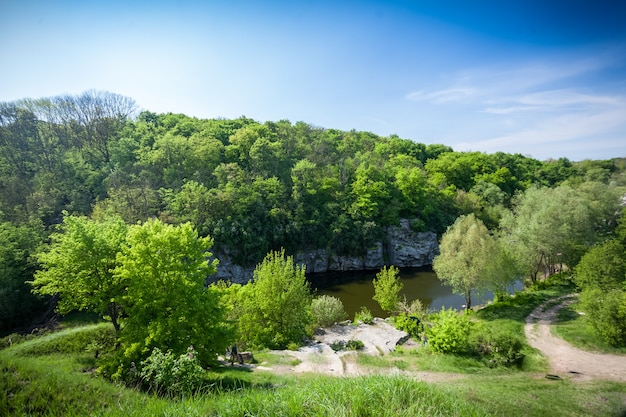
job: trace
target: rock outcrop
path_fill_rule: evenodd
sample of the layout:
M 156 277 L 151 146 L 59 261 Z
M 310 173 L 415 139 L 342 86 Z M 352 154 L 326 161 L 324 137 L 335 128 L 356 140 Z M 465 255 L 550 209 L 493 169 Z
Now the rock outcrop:
M 427 266 L 431 264 L 439 249 L 436 234 L 432 232 L 416 232 L 412 230 L 408 219 L 402 219 L 399 226 L 391 226 L 386 228 L 385 238 L 383 242 L 377 242 L 361 256 L 341 256 L 324 249 L 319 249 L 301 252 L 294 255 L 295 262 L 306 267 L 307 273 L 323 273 L 333 271 L 352 271 L 380 269 L 387 264 L 402 268 Z M 254 268 L 241 266 L 233 264 L 228 253 L 216 251 L 216 256 L 220 261 L 217 274 L 211 278 L 215 280 L 228 280 L 235 283 L 247 283 L 252 277 Z

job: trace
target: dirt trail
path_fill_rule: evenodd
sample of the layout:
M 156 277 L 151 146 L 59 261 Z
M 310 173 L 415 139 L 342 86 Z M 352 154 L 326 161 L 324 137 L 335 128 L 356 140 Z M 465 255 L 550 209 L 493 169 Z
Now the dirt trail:
M 563 377 L 567 377 L 578 380 L 600 379 L 626 382 L 626 356 L 620 355 L 594 353 L 581 350 L 561 339 L 552 335 L 550 328 L 551 324 L 556 321 L 558 311 L 576 300 L 576 295 L 567 295 L 544 303 L 535 309 L 526 319 L 525 332 L 529 344 L 543 353 L 548 359 L 551 373 Z

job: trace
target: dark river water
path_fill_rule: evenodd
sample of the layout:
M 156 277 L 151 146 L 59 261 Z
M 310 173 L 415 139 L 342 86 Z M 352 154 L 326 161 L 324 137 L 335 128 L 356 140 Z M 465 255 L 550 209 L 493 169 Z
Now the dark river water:
M 359 271 L 352 272 L 317 274 L 311 274 L 308 278 L 313 290 L 319 295 L 325 294 L 337 297 L 343 302 L 345 308 L 351 319 L 354 317 L 354 313 L 360 310 L 362 306 L 367 307 L 375 317 L 387 317 L 388 315 L 381 310 L 377 302 L 373 300 L 374 290 L 372 282 L 378 271 Z M 425 307 L 431 310 L 439 310 L 443 307 L 460 310 L 465 303 L 464 298 L 459 295 L 453 294 L 451 288 L 442 284 L 430 267 L 417 269 L 400 269 L 400 278 L 404 286 L 401 295 L 405 295 L 408 300 L 420 299 Z M 481 297 L 476 295 L 472 295 L 472 304 L 477 305 L 485 303 L 494 297 L 488 293 Z

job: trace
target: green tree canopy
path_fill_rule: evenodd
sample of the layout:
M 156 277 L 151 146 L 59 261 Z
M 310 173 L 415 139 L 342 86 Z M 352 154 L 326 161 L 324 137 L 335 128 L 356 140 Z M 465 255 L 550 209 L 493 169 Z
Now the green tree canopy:
M 378 302 L 382 309 L 387 312 L 392 312 L 397 310 L 398 304 L 400 301 L 400 292 L 404 286 L 400 280 L 398 267 L 390 266 L 388 269 L 385 265 L 381 271 L 376 274 L 376 278 L 373 280 L 374 292 L 373 299 Z
M 127 225 L 118 217 L 111 217 L 101 221 L 95 221 L 83 216 L 75 216 L 66 214 L 58 231 L 50 236 L 51 243 L 37 257 L 42 267 L 35 275 L 32 283 L 34 292 L 47 295 L 60 294 L 58 309 L 62 314 L 74 310 L 84 310 L 96 312 L 112 322 L 116 330 L 120 330 L 120 301 L 125 287 L 111 272 L 116 265 L 116 257 L 126 239 Z
M 259 347 L 284 348 L 290 343 L 301 343 L 303 338 L 308 335 L 312 319 L 310 309 L 312 298 L 304 267 L 294 265 L 293 257 L 285 257 L 285 252 L 282 250 L 269 253 L 262 262 L 256 267 L 252 281 L 242 288 L 242 302 L 239 320 L 239 328 L 242 341 L 247 345 Z
M 126 316 L 120 336 L 125 361 L 144 359 L 156 346 L 163 351 L 171 350 L 176 355 L 184 353 L 191 344 L 203 363 L 210 363 L 228 346 L 230 337 L 219 295 L 213 288 L 204 286 L 206 279 L 216 272 L 216 261 L 208 262 L 213 241 L 210 237 L 200 238 L 191 224 L 186 223 L 179 226 L 167 225 L 158 220 L 150 220 L 142 224 L 130 227 L 125 245 L 118 257 L 113 276 L 127 288 L 122 299 Z
M 433 268 L 439 278 L 447 285 L 451 286 L 454 292 L 464 295 L 466 309 L 471 308 L 471 292 L 485 287 L 485 277 L 488 272 L 489 264 L 495 251 L 495 241 L 483 223 L 472 214 L 465 216 L 460 216 L 442 237 L 440 245 L 440 254 L 434 258 Z

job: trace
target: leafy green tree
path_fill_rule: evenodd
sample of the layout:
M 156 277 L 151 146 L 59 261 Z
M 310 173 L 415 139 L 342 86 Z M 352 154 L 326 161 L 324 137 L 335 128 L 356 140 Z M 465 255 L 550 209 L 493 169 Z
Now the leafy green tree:
M 593 287 L 599 288 L 606 291 L 617 289 L 622 289 L 625 281 L 626 283 L 626 250 L 623 244 L 617 240 L 611 240 L 601 245 L 594 247 L 585 254 L 574 270 L 574 279 L 578 286 L 583 289 Z
M 146 358 L 155 347 L 165 351 L 171 350 L 175 355 L 183 354 L 192 345 L 202 364 L 211 363 L 228 345 L 232 336 L 224 320 L 224 310 L 221 304 L 219 293 L 205 284 L 207 278 L 216 272 L 216 261 L 208 262 L 213 241 L 210 237 L 200 238 L 191 224 L 187 223 L 177 226 L 168 225 L 158 220 L 150 220 L 142 224 L 129 227 L 126 244 L 118 257 L 113 276 L 127 287 L 123 297 L 124 310 L 127 316 L 120 334 L 120 339 L 125 362 Z
M 27 281 L 31 279 L 36 267 L 33 255 L 43 239 L 42 227 L 38 224 L 29 225 L 27 224 L 18 226 L 8 222 L 0 222 L 0 331 L 12 329 L 25 324 L 30 320 L 37 305 L 37 299 L 32 293 Z
M 294 265 L 293 257 L 285 257 L 285 252 L 282 250 L 269 253 L 262 262 L 255 268 L 253 280 L 243 288 L 241 312 L 239 319 L 239 328 L 242 341 L 247 345 L 259 347 L 284 348 L 290 343 L 301 343 L 303 338 L 308 335 L 312 320 L 310 308 L 312 299 L 308 282 L 306 280 L 304 267 Z
M 124 284 L 117 279 L 112 272 L 116 265 L 116 257 L 126 239 L 127 225 L 118 217 L 113 217 L 100 221 L 95 221 L 83 216 L 68 215 L 67 211 L 58 231 L 50 236 L 51 244 L 36 255 L 41 266 L 41 270 L 37 271 L 32 282 L 34 293 L 48 295 L 60 294 L 58 309 L 62 314 L 75 310 L 93 311 L 111 321 L 117 332 L 120 330 L 121 311 L 120 306 L 121 297 L 124 292 Z
M 565 185 L 561 185 L 555 188 L 539 187 L 531 187 L 515 199 L 512 213 L 504 217 L 501 223 L 503 234 L 516 255 L 525 273 L 533 282 L 537 281 L 540 272 L 549 273 L 555 272 L 562 264 L 572 267 L 576 265 L 584 252 L 607 233 L 607 215 L 613 217 L 619 206 L 619 199 L 610 191 L 612 202 L 604 203 L 593 195 L 604 195 L 593 188 L 588 192 Z
M 613 239 L 599 246 L 594 247 L 585 254 L 574 270 L 575 281 L 581 289 L 581 307 L 586 312 L 586 316 L 602 339 L 611 345 L 620 346 L 626 346 L 626 250 L 623 244 L 617 239 Z
M 494 240 L 494 245 L 491 257 L 485 269 L 483 279 L 485 288 L 489 289 L 498 298 L 502 297 L 509 293 L 512 287 L 522 276 L 522 271 L 515 256 L 505 242 L 500 238 Z
M 482 222 L 472 214 L 465 216 L 460 216 L 441 238 L 440 249 L 440 254 L 434 258 L 433 268 L 440 280 L 452 287 L 454 292 L 463 295 L 465 299 L 465 308 L 470 309 L 472 292 L 485 287 L 485 276 L 488 271 L 490 263 L 493 257 L 495 245 L 494 239 Z
M 373 299 L 378 302 L 382 309 L 387 312 L 392 312 L 397 310 L 398 305 L 401 301 L 400 296 L 400 292 L 404 286 L 400 280 L 398 268 L 391 266 L 387 269 L 386 265 L 376 276 L 377 277 L 373 280 L 374 290 L 374 294 Z
M 315 324 L 320 327 L 327 327 L 348 318 L 348 316 L 340 299 L 332 296 L 323 295 L 313 299 L 311 305 L 312 317 Z

